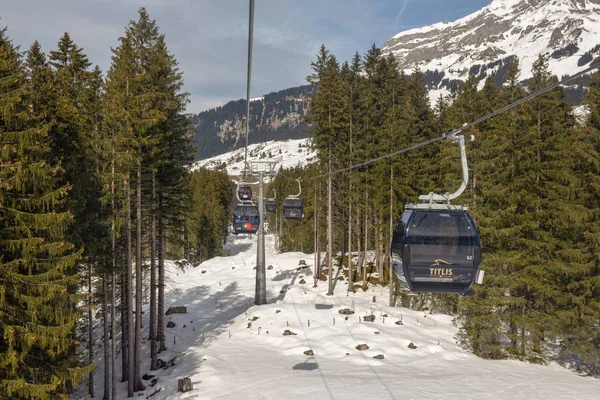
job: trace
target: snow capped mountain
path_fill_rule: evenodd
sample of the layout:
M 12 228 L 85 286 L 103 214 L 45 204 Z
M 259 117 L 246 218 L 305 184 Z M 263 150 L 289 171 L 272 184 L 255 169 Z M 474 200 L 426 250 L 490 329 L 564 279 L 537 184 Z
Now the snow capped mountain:
M 276 141 L 254 144 L 248 146 L 248 161 L 277 161 L 276 169 L 294 167 L 300 165 L 305 165 L 316 160 L 316 154 L 310 147 L 310 139 L 297 139 L 299 140 Z M 245 148 L 242 148 L 217 156 L 199 161 L 192 166 L 192 170 L 200 168 L 207 168 L 215 170 L 225 170 L 231 176 L 239 176 L 244 168 L 244 164 Z
M 399 33 L 385 43 L 383 50 L 384 54 L 392 53 L 398 61 L 399 67 L 409 73 L 417 67 L 422 71 L 438 71 L 438 78 L 431 87 L 430 98 L 438 98 L 440 89 L 449 88 L 453 79 L 465 81 L 471 73 L 482 81 L 502 68 L 506 58 L 515 55 L 519 58 L 522 79 L 530 78 L 532 64 L 540 53 L 550 55 L 550 69 L 557 76 L 572 75 L 586 66 L 600 53 L 600 0 L 494 0 L 486 7 L 454 22 L 443 22 Z
M 504 73 L 510 59 L 515 56 L 519 59 L 522 80 L 530 79 L 532 66 L 539 54 L 548 54 L 550 71 L 557 76 L 572 75 L 585 68 L 600 54 L 600 0 L 494 0 L 486 7 L 454 22 L 443 22 L 398 33 L 384 44 L 383 54 L 394 54 L 400 68 L 409 74 L 418 66 L 429 91 L 429 97 L 432 105 L 455 84 L 459 85 L 475 74 L 481 88 L 487 77 L 492 77 L 497 85 L 501 84 Z M 225 162 L 229 174 L 238 175 L 243 167 L 243 138 L 245 123 L 245 101 L 239 100 L 194 116 L 193 122 L 197 130 L 195 137 L 200 158 L 212 156 L 242 146 L 237 150 L 201 161 L 197 165 L 220 169 Z M 251 141 L 294 139 L 304 136 L 309 128 L 302 118 L 311 112 L 307 99 L 314 93 L 314 87 L 306 86 L 288 89 L 251 100 Z M 292 166 L 309 162 L 314 155 L 298 145 L 307 141 L 303 139 L 284 142 L 268 142 L 251 146 L 250 154 L 258 159 L 273 156 L 282 158 L 282 166 Z M 566 88 L 567 100 L 574 105 L 580 104 L 587 90 L 588 77 L 580 77 Z

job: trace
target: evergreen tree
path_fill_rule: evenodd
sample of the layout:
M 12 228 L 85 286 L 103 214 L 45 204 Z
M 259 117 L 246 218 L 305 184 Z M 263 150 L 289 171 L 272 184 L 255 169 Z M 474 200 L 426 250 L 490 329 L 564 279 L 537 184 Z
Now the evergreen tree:
M 157 355 L 156 341 L 160 341 L 160 350 L 166 349 L 164 338 L 164 262 L 166 241 L 182 246 L 180 235 L 187 211 L 185 205 L 189 204 L 186 167 L 193 159 L 190 143 L 191 136 L 190 121 L 184 113 L 188 95 L 181 92 L 183 81 L 175 59 L 168 51 L 165 40 L 155 21 L 151 19 L 145 9 L 140 8 L 138 21 L 130 21 L 118 48 L 114 49 L 113 63 L 108 75 L 105 137 L 110 138 L 111 148 L 121 150 L 111 153 L 116 172 L 110 172 L 111 179 L 123 179 L 126 189 L 131 182 L 135 186 L 136 234 L 136 315 L 141 316 L 142 269 L 144 229 L 150 231 L 151 253 L 151 282 L 150 286 L 151 314 L 152 368 L 156 368 Z M 122 361 L 128 365 L 129 395 L 143 388 L 140 371 L 141 318 L 136 318 L 135 328 L 127 335 L 130 341 L 129 360 Z M 127 188 L 115 204 L 127 205 L 130 193 Z M 126 225 L 131 217 L 126 206 L 122 213 Z M 158 260 L 158 284 L 155 273 L 155 256 Z M 130 277 L 130 268 L 127 262 L 125 278 Z M 144 218 L 144 213 L 150 209 L 150 218 Z M 130 245 L 126 243 L 125 248 L 130 253 Z M 113 210 L 113 215 L 119 215 L 118 210 Z M 110 186 L 112 195 L 118 195 Z
M 589 110 L 589 118 L 583 126 L 576 128 L 575 139 L 572 145 L 574 152 L 574 173 L 580 181 L 578 194 L 579 202 L 588 211 L 584 226 L 579 227 L 579 241 L 574 250 L 586 251 L 578 263 L 570 265 L 562 271 L 561 283 L 566 297 L 564 306 L 558 313 L 561 336 L 561 355 L 564 360 L 579 360 L 584 370 L 594 374 L 598 372 L 600 335 L 596 329 L 598 317 L 600 313 L 600 232 L 599 228 L 600 212 L 600 71 L 592 75 L 588 94 L 584 101 Z
M 190 189 L 193 193 L 189 219 L 190 240 L 192 247 L 191 261 L 200 262 L 220 255 L 226 240 L 228 228 L 230 221 L 231 184 L 225 172 L 214 172 L 203 168 L 192 173 L 190 179 Z
M 82 253 L 65 239 L 72 216 L 65 208 L 69 187 L 58 183 L 61 169 L 49 156 L 50 144 L 48 133 L 50 126 L 36 110 L 39 105 L 39 98 L 32 88 L 42 80 L 37 78 L 26 81 L 18 53 L 2 30 L 0 35 L 0 158 L 0 243 L 3 249 L 0 267 L 0 360 L 0 396 L 14 399 L 48 399 L 58 396 L 66 399 L 68 391 L 85 377 L 91 367 L 81 366 L 75 351 L 74 329 L 80 315 L 76 305 L 82 296 L 74 294 L 72 288 L 77 286 L 79 277 L 73 267 Z M 46 70 L 37 44 L 30 51 L 31 74 Z

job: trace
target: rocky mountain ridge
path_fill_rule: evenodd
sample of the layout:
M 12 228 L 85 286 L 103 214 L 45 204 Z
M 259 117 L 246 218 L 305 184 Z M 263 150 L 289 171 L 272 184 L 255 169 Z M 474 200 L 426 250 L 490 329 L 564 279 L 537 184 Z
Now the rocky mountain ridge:
M 504 73 L 511 59 L 518 57 L 523 82 L 531 77 L 531 66 L 540 54 L 548 54 L 550 71 L 559 78 L 573 74 L 588 66 L 600 53 L 600 0 L 494 0 L 486 7 L 454 22 L 443 22 L 399 33 L 385 42 L 382 53 L 395 55 L 400 69 L 409 74 L 418 68 L 428 89 L 432 105 L 455 85 L 460 86 L 473 74 L 481 86 L 488 76 L 498 85 L 502 84 Z M 268 94 L 251 102 L 251 130 L 248 143 L 255 143 L 304 138 L 309 127 L 303 118 L 310 113 L 310 99 L 316 88 L 307 85 Z M 228 152 L 245 145 L 246 100 L 238 100 L 193 116 L 198 154 L 197 159 L 203 159 Z M 581 103 L 590 79 L 584 75 L 566 87 L 568 101 L 575 105 Z
M 430 89 L 430 98 L 435 99 L 454 83 L 466 80 L 470 74 L 476 75 L 481 83 L 488 76 L 494 76 L 505 66 L 511 57 L 518 57 L 523 81 L 531 76 L 531 66 L 539 54 L 547 54 L 550 58 L 550 70 L 559 77 L 574 74 L 591 62 L 594 57 L 600 55 L 600 0 L 494 0 L 486 7 L 454 22 L 444 22 L 401 32 L 384 43 L 383 54 L 393 54 L 396 58 L 400 68 L 409 73 L 417 68 L 423 72 Z M 436 80 L 427 79 L 433 76 Z
M 309 125 L 304 121 L 310 110 L 310 100 L 314 92 L 314 87 L 306 85 L 268 94 L 260 98 L 250 100 L 250 130 L 248 138 L 249 144 L 266 142 L 272 140 L 304 139 Z M 194 136 L 198 151 L 196 159 L 204 159 L 233 150 L 245 145 L 246 99 L 240 99 L 200 113 L 192 117 L 192 122 L 196 132 Z

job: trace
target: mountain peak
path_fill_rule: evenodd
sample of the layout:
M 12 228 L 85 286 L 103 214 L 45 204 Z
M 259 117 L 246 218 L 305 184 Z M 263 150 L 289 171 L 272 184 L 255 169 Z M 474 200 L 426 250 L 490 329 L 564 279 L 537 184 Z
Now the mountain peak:
M 551 57 L 550 64 L 551 71 L 558 76 L 574 73 L 585 65 L 581 60 L 582 54 L 597 55 L 600 42 L 600 0 L 493 0 L 485 7 L 456 21 L 439 23 L 398 33 L 386 42 L 383 49 L 384 54 L 392 54 L 396 57 L 399 67 L 409 73 L 416 68 L 442 74 L 449 81 L 455 79 L 464 81 L 479 66 L 494 65 L 511 56 L 519 57 L 523 80 L 529 78 L 532 64 L 540 53 Z M 486 73 L 491 73 L 492 66 L 488 68 Z

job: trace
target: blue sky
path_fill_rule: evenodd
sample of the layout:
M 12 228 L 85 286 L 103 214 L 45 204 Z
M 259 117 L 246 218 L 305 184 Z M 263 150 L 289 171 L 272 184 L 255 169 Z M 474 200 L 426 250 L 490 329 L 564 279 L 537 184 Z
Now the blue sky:
M 188 111 L 196 113 L 246 96 L 246 80 L 248 19 L 248 0 L 3 0 L 0 9 L 0 27 L 7 26 L 9 38 L 24 51 L 37 39 L 46 53 L 53 50 L 63 32 L 69 32 L 73 40 L 82 47 L 92 62 L 106 71 L 110 65 L 111 47 L 115 47 L 129 20 L 136 19 L 138 7 L 146 7 L 151 17 L 155 19 L 166 37 L 170 51 L 175 55 L 184 74 L 185 89 L 192 96 Z M 492 0 L 256 0 L 255 10 L 252 96 L 257 97 L 270 92 L 304 84 L 319 46 L 324 43 L 339 60 L 350 59 L 356 50 L 363 54 L 374 43 L 382 48 L 385 41 L 401 31 L 443 21 L 453 21 L 485 7 Z

